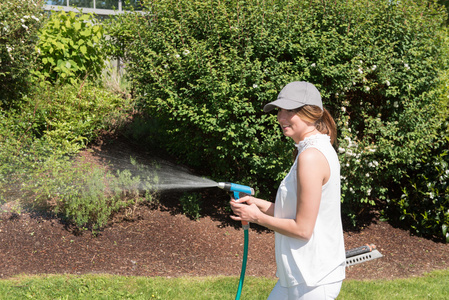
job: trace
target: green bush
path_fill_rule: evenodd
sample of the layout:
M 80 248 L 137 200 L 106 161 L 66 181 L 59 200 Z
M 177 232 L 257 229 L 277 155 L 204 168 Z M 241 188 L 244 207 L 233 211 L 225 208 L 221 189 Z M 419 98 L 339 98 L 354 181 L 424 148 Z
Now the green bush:
M 21 135 L 29 135 L 33 138 L 41 139 L 46 144 L 64 153 L 75 153 L 97 137 L 102 131 L 118 125 L 126 118 L 126 114 L 132 107 L 131 99 L 125 99 L 87 82 L 82 84 L 73 85 L 53 86 L 47 85 L 36 88 L 27 96 L 23 97 L 17 113 L 11 112 L 10 118 L 16 117 L 15 123 L 21 127 L 16 128 L 17 132 L 22 131 Z
M 414 165 L 410 167 L 406 175 L 401 182 L 402 194 L 399 198 L 389 199 L 386 207 L 387 213 L 391 219 L 399 219 L 402 226 L 406 228 L 410 228 L 413 233 L 444 240 L 449 243 L 449 170 L 449 75 L 447 71 L 440 76 L 444 80 L 440 91 L 444 110 L 441 112 L 446 118 L 439 129 L 437 137 L 433 140 L 433 144 L 429 148 L 429 153 L 427 153 Z
M 9 107 L 13 105 L 14 101 L 20 98 L 21 93 L 25 93 L 29 87 L 29 75 L 34 66 L 35 61 L 34 48 L 37 41 L 37 32 L 43 20 L 42 7 L 45 1 L 41 0 L 30 1 L 28 0 L 9 0 L 0 2 L 0 107 Z
M 0 110 L 0 201 L 20 200 L 23 206 L 32 206 L 44 208 L 60 214 L 79 227 L 101 228 L 111 215 L 119 209 L 132 207 L 138 201 L 143 200 L 136 196 L 143 178 L 125 171 L 115 174 L 97 167 L 90 163 L 74 161 L 73 157 L 99 134 L 101 130 L 111 131 L 120 126 L 132 107 L 132 102 L 128 99 L 124 99 L 87 82 L 71 86 L 51 86 L 37 87 L 27 96 L 23 98 L 17 110 L 11 108 L 7 113 Z
M 448 183 L 449 179 L 449 155 L 448 151 L 449 143 L 449 135 L 446 135 L 444 143 L 446 147 L 442 153 L 437 153 L 430 159 L 423 159 L 422 163 L 417 164 L 415 170 L 406 175 L 407 181 L 403 186 L 403 193 L 400 199 L 392 199 L 387 208 L 394 210 L 390 215 L 398 216 L 402 226 L 410 228 L 413 233 L 424 236 L 433 237 L 444 240 L 449 244 L 449 187 Z
M 424 158 L 429 157 L 443 118 L 438 112 L 442 104 L 437 90 L 440 86 L 440 71 L 448 66 L 444 8 L 427 1 L 301 1 L 277 0 L 266 2 L 217 1 L 184 1 L 162 0 L 148 3 L 148 14 L 128 14 L 119 16 L 109 30 L 119 55 L 123 56 L 142 110 L 159 125 L 154 138 L 163 143 L 169 153 L 199 170 L 203 174 L 219 180 L 235 181 L 254 186 L 264 195 L 270 194 L 290 165 L 292 142 L 286 143 L 276 125 L 276 116 L 262 113 L 262 105 L 274 99 L 283 85 L 296 79 L 314 82 L 322 92 L 325 106 L 330 110 L 338 125 L 338 148 L 342 165 L 343 212 L 355 222 L 377 204 L 385 205 L 389 200 L 399 198 L 402 193 L 403 178 Z
M 61 157 L 51 156 L 42 160 L 36 167 L 29 171 L 23 189 L 24 193 L 23 202 L 36 208 L 50 209 L 56 214 L 60 214 L 67 220 L 79 228 L 89 228 L 96 230 L 105 226 L 113 214 L 121 209 L 133 209 L 140 202 L 152 199 L 148 192 L 145 197 L 140 197 L 141 180 L 140 176 L 133 176 L 129 170 L 119 171 L 115 174 L 97 166 L 93 163 L 82 160 L 78 161 Z M 150 182 L 144 182 L 146 188 L 150 189 Z
M 61 12 L 52 12 L 49 19 L 39 33 L 39 41 L 36 47 L 39 57 L 40 68 L 37 74 L 53 83 L 68 81 L 73 84 L 75 80 L 94 79 L 98 78 L 101 74 L 106 56 L 101 46 L 103 37 L 103 26 L 97 21 L 92 13 L 87 14 L 70 12 L 59 11 Z
M 187 192 L 183 193 L 179 200 L 184 214 L 189 217 L 193 219 L 197 220 L 200 218 L 201 214 L 201 195 L 198 193 L 190 192 Z

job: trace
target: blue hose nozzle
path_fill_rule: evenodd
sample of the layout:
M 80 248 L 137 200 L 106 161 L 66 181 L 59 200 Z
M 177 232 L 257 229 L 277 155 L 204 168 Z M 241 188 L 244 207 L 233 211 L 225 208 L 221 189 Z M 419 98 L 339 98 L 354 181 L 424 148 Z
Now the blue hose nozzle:
M 241 193 L 249 195 L 253 195 L 255 194 L 254 189 L 248 186 L 233 183 L 225 182 L 220 182 L 217 184 L 219 188 L 229 191 L 234 192 L 234 197 L 236 200 L 239 199 L 239 193 Z

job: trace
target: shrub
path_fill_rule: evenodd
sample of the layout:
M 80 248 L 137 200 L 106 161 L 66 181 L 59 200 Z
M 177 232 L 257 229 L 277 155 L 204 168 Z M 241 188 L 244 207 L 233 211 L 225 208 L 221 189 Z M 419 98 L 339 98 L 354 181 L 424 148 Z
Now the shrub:
M 34 48 L 37 41 L 37 32 L 43 20 L 42 12 L 43 0 L 9 0 L 0 2 L 0 103 L 0 107 L 10 107 L 29 87 L 29 82 L 28 77 L 30 72 L 34 67 L 35 57 L 34 52 Z
M 114 129 L 124 121 L 128 112 L 132 107 L 132 100 L 120 97 L 102 88 L 96 86 L 88 82 L 75 85 L 51 86 L 47 85 L 39 88 L 31 95 L 23 98 L 22 112 L 19 118 L 24 120 L 28 119 L 32 126 L 31 131 L 35 137 L 43 139 L 49 144 L 69 153 L 85 147 L 88 143 L 94 140 L 103 130 Z M 74 150 L 69 150 L 71 146 Z
M 392 216 L 398 216 L 402 226 L 406 228 L 410 228 L 413 233 L 423 236 L 432 237 L 449 242 L 449 188 L 448 184 L 449 178 L 449 157 L 448 153 L 449 139 L 447 133 L 445 142 L 446 148 L 442 153 L 437 153 L 428 159 L 423 159 L 422 163 L 417 164 L 415 171 L 407 174 L 407 181 L 403 186 L 403 193 L 400 199 L 392 199 L 387 208 L 393 210 Z
M 122 209 L 128 208 L 132 210 L 139 202 L 151 200 L 151 196 L 148 192 L 145 197 L 140 197 L 141 180 L 140 176 L 133 176 L 129 170 L 119 171 L 115 174 L 90 162 L 84 160 L 76 161 L 67 158 L 50 156 L 46 158 L 28 173 L 23 189 L 24 193 L 23 202 L 34 207 L 52 210 L 55 214 L 59 214 L 79 228 L 98 230 L 105 226 L 113 214 Z M 150 182 L 144 182 L 146 188 L 151 189 Z
M 101 74 L 106 57 L 101 46 L 101 41 L 103 38 L 103 26 L 97 21 L 92 13 L 87 14 L 70 12 L 59 11 L 61 12 L 52 12 L 49 19 L 43 28 L 39 31 L 39 40 L 36 49 L 39 54 L 40 69 L 38 74 L 53 83 L 69 81 L 72 85 L 77 80 L 83 80 L 88 77 L 92 80 L 98 78 Z
M 441 110 L 439 96 L 435 91 L 439 88 L 439 71 L 446 68 L 448 59 L 445 43 L 446 33 L 442 26 L 447 18 L 443 7 L 424 1 L 296 1 L 280 0 L 244 3 L 237 1 L 162 1 L 147 2 L 149 12 L 145 15 L 129 14 L 119 16 L 116 23 L 121 26 L 111 27 L 111 34 L 126 62 L 142 111 L 159 124 L 156 139 L 163 142 L 168 152 L 213 178 L 239 182 L 254 186 L 265 195 L 272 191 L 291 164 L 290 153 L 293 143 L 286 143 L 276 125 L 276 116 L 261 113 L 263 105 L 274 99 L 283 85 L 294 80 L 303 80 L 315 83 L 322 93 L 324 104 L 335 118 L 339 128 L 338 145 L 342 167 L 343 212 L 354 221 L 376 205 L 401 196 L 402 180 L 424 156 L 428 158 L 443 117 L 434 113 Z
M 83 161 L 75 161 L 72 157 L 76 154 L 98 135 L 101 129 L 114 130 L 127 116 L 128 109 L 132 108 L 132 102 L 87 83 L 71 86 L 52 86 L 37 87 L 34 91 L 24 98 L 18 110 L 12 109 L 6 113 L 0 110 L 0 201 L 20 200 L 22 205 L 40 207 L 60 214 L 79 227 L 89 227 L 95 229 L 102 227 L 112 214 L 120 209 L 133 207 L 137 202 L 145 199 L 136 196 L 140 188 L 141 181 L 150 182 L 138 174 L 134 175 L 127 171 L 115 173 L 97 167 L 91 163 Z
M 187 192 L 183 193 L 179 200 L 182 208 L 183 213 L 189 217 L 195 220 L 199 219 L 201 215 L 201 195 L 197 193 L 193 192 Z
M 408 172 L 401 181 L 402 195 L 397 198 L 389 199 L 386 207 L 387 213 L 391 219 L 395 219 L 400 221 L 400 225 L 406 228 L 410 228 L 413 233 L 424 236 L 432 237 L 449 242 L 449 187 L 448 183 L 449 179 L 449 90 L 448 71 L 442 73 L 441 79 L 443 79 L 442 85 L 440 90 L 443 104 L 441 114 L 447 118 L 440 126 L 437 136 L 429 148 L 429 152 L 425 155 L 414 165 L 410 167 Z

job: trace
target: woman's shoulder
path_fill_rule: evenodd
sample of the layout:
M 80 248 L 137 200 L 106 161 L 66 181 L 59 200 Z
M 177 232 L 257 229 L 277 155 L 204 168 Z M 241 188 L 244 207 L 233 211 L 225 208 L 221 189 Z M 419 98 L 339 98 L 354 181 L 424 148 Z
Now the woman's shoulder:
M 297 160 L 299 165 L 306 165 L 315 166 L 319 163 L 327 160 L 323 153 L 318 149 L 314 147 L 310 147 L 306 149 L 305 149 L 298 155 Z

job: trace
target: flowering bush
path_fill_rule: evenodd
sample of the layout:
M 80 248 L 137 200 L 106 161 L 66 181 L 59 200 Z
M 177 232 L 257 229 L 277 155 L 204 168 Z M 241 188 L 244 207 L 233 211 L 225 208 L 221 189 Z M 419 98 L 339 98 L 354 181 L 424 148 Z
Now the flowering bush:
M 0 106 L 9 107 L 15 99 L 19 98 L 20 93 L 26 90 L 29 86 L 28 76 L 35 60 L 34 51 L 34 46 L 37 40 L 37 31 L 42 22 L 42 7 L 45 1 L 41 0 L 5 0 L 0 3 L 0 102 Z
M 158 122 L 153 136 L 156 143 L 162 143 L 168 152 L 213 178 L 231 180 L 248 184 L 268 195 L 290 167 L 289 153 L 294 144 L 286 143 L 276 125 L 276 116 L 262 113 L 262 105 L 274 99 L 283 85 L 296 79 L 314 82 L 322 93 L 324 103 L 338 123 L 338 149 L 342 166 L 343 212 L 355 222 L 377 204 L 384 206 L 403 194 L 404 178 L 422 159 L 431 157 L 444 115 L 439 113 L 444 105 L 437 90 L 441 88 L 439 71 L 447 67 L 446 33 L 442 27 L 446 17 L 444 8 L 426 1 L 301 1 L 281 0 L 243 4 L 238 1 L 186 1 L 160 0 L 146 3 L 151 13 L 120 15 L 111 31 L 112 41 L 116 41 L 116 48 L 128 63 L 127 70 L 134 83 L 134 93 L 140 99 L 141 109 Z

